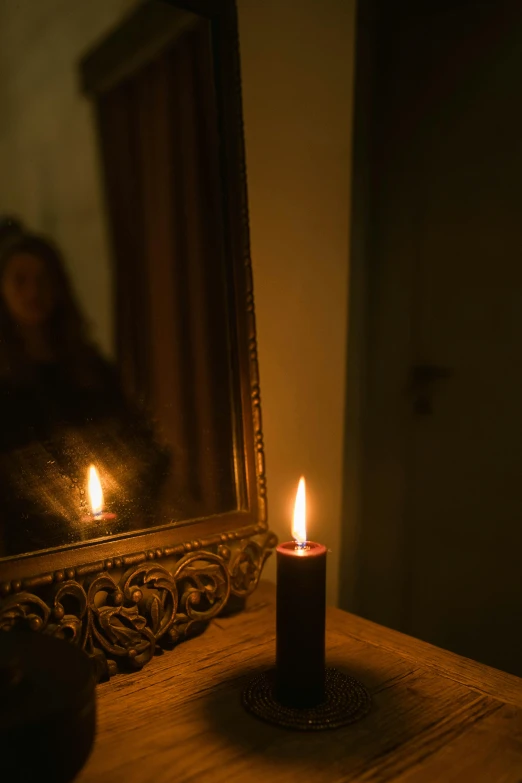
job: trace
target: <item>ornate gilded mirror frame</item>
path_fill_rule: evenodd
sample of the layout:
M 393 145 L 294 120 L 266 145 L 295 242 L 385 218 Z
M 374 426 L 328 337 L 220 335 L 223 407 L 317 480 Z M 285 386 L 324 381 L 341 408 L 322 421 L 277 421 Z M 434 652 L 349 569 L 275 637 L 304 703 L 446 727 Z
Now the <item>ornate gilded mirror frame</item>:
M 220 133 L 226 257 L 230 273 L 229 296 L 229 320 L 236 389 L 240 392 L 235 407 L 235 455 L 238 502 L 237 510 L 187 522 L 129 534 L 121 537 L 0 560 L 0 630 L 26 629 L 67 639 L 83 648 L 93 658 L 99 679 L 127 670 L 140 668 L 150 660 L 158 648 L 167 648 L 200 631 L 212 617 L 237 604 L 256 588 L 265 560 L 277 541 L 267 528 L 266 497 L 252 275 L 250 252 L 237 19 L 234 0 L 184 0 L 172 4 L 210 19 L 216 74 L 216 87 Z M 86 59 L 82 66 L 84 89 L 89 90 L 103 74 L 100 70 L 107 52 Z M 150 4 L 144 3 L 129 21 L 135 32 L 140 28 L 140 15 Z M 132 40 L 132 35 L 122 35 L 122 40 Z

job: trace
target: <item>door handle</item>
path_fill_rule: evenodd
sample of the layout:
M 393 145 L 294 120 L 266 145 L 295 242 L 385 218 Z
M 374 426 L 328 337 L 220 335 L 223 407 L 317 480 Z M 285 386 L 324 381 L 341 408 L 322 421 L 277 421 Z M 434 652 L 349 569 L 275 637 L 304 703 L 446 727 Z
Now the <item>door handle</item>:
M 453 368 L 446 366 L 433 364 L 424 363 L 414 365 L 411 370 L 410 382 L 409 386 L 413 397 L 413 405 L 415 413 L 419 415 L 431 415 L 433 412 L 433 394 L 435 385 L 440 381 L 447 380 L 454 376 Z

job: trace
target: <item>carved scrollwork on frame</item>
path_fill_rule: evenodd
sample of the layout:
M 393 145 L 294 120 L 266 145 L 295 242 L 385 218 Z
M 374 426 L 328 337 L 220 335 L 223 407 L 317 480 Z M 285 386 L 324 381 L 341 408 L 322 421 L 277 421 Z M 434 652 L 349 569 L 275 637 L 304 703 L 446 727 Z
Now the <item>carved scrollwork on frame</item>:
M 87 596 L 84 589 L 79 583 L 72 580 L 69 580 L 57 586 L 52 594 L 52 601 L 50 601 L 51 613 L 45 632 L 58 637 L 66 639 L 83 647 L 88 627 L 87 618 Z
M 8 631 L 18 629 L 37 631 L 42 631 L 46 628 L 51 611 L 48 605 L 39 597 L 28 592 L 22 592 L 10 597 L 3 602 L 0 613 L 0 631 Z
M 265 562 L 276 542 L 274 534 L 267 533 L 257 539 L 250 538 L 226 545 L 222 544 L 199 550 L 185 554 L 168 565 L 148 561 L 129 567 L 117 576 L 103 569 L 82 580 L 69 579 L 40 594 L 23 591 L 9 596 L 0 604 L 0 632 L 21 628 L 61 637 L 82 647 L 91 656 L 99 678 L 105 678 L 126 669 L 139 669 L 151 659 L 158 648 L 171 647 L 181 641 L 202 631 L 208 622 L 224 609 L 231 594 L 244 597 L 255 589 Z
M 105 658 L 107 662 L 107 674 L 113 674 L 119 670 L 118 661 L 126 662 L 128 666 L 138 668 L 145 664 L 154 655 L 155 639 L 152 629 L 148 627 L 146 618 L 140 614 L 139 608 L 142 592 L 137 585 L 130 585 L 132 575 L 126 574 L 118 584 L 109 573 L 103 572 L 88 581 L 89 629 L 86 650 L 100 662 Z M 137 567 L 137 582 L 142 568 Z
M 230 593 L 230 577 L 225 563 L 222 558 L 215 554 L 199 552 L 184 557 L 178 564 L 174 576 L 179 587 L 180 602 L 179 609 L 171 636 L 172 641 L 177 641 L 182 638 L 187 638 L 198 632 L 207 622 L 218 614 L 225 606 Z
M 277 537 L 270 532 L 262 544 L 253 539 L 247 539 L 241 542 L 240 546 L 236 548 L 221 545 L 218 550 L 221 556 L 226 563 L 230 576 L 232 594 L 238 597 L 246 597 L 255 589 L 259 581 L 263 567 L 273 548 L 277 543 Z

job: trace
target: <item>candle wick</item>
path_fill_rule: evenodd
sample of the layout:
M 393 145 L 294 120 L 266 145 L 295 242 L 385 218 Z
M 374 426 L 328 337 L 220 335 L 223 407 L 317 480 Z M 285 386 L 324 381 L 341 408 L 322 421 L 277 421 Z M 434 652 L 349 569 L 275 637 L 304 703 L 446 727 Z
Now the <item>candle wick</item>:
M 306 549 L 308 547 L 308 543 L 307 541 L 301 542 L 298 541 L 297 544 L 297 548 L 301 550 L 304 549 Z

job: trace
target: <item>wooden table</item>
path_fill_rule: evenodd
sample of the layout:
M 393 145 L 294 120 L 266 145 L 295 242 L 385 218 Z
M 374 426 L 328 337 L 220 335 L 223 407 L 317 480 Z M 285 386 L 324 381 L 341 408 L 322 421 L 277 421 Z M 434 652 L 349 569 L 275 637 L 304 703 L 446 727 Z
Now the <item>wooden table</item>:
M 522 783 L 522 680 L 447 652 L 336 609 L 328 610 L 327 633 L 327 662 L 359 678 L 371 691 L 374 702 L 371 713 L 358 723 L 339 730 L 312 734 L 294 733 L 265 724 L 244 712 L 240 702 L 241 688 L 252 674 L 273 666 L 275 628 L 274 587 L 264 582 L 250 599 L 246 611 L 237 616 L 215 620 L 204 634 L 151 661 L 141 673 L 120 676 L 98 687 L 99 724 L 97 740 L 92 754 L 76 783 L 208 783 L 302 783 L 354 781 L 396 781 L 412 783 Z

